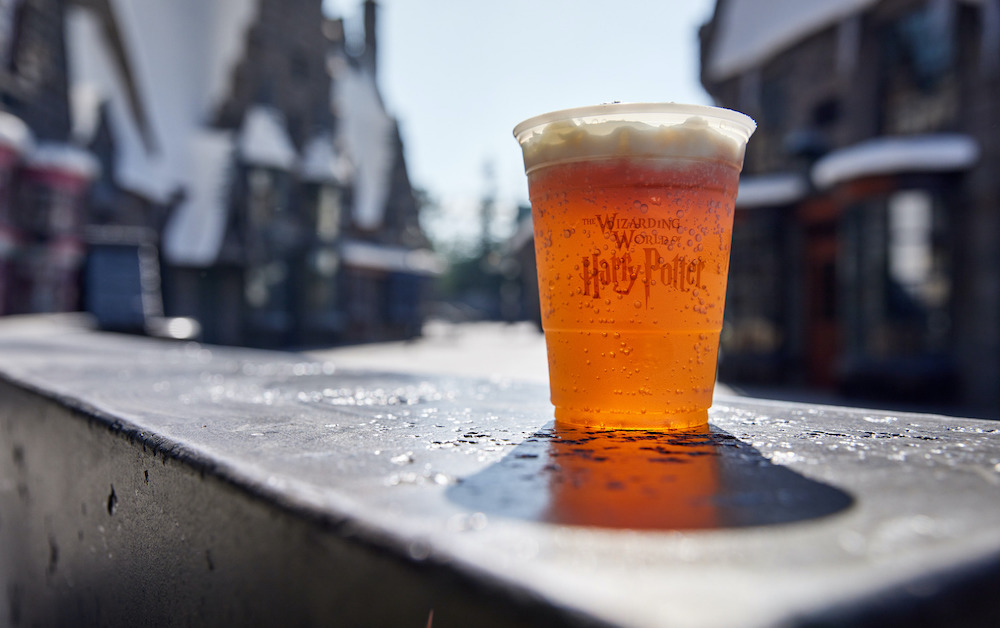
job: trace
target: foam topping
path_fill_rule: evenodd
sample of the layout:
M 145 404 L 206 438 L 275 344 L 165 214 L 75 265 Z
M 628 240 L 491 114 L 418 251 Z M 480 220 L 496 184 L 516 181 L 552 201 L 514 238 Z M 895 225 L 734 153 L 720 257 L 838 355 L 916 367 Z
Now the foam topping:
M 555 163 L 613 157 L 678 157 L 729 162 L 741 168 L 746 142 L 756 126 L 751 119 L 735 112 L 708 107 L 663 105 L 660 110 L 651 110 L 652 105 L 629 106 L 625 105 L 606 105 L 599 107 L 548 114 L 527 121 L 515 128 L 514 134 L 522 147 L 526 173 L 538 167 Z

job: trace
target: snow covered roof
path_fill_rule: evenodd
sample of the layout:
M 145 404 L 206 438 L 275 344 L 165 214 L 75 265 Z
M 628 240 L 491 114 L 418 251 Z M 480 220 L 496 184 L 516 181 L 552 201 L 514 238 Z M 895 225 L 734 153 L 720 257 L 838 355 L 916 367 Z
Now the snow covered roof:
M 803 175 L 796 173 L 777 173 L 773 174 L 741 177 L 736 202 L 737 207 L 747 209 L 757 207 L 773 207 L 791 204 L 805 197 L 809 190 L 808 183 Z
M 166 202 L 177 189 L 185 187 L 188 195 L 177 209 L 165 234 L 165 253 L 170 261 L 183 264 L 211 263 L 221 246 L 222 231 L 207 228 L 193 229 L 192 224 L 217 224 L 221 191 L 206 181 L 216 178 L 219 155 L 231 153 L 233 137 L 218 135 L 207 141 L 203 128 L 218 102 L 226 92 L 233 67 L 241 55 L 247 29 L 256 17 L 259 3 L 254 0 L 173 0 L 164 3 L 145 0 L 109 0 L 123 49 L 148 126 L 150 143 L 142 135 L 114 47 L 110 45 L 107 27 L 96 12 L 79 5 L 67 6 L 66 35 L 70 76 L 74 139 L 85 143 L 93 137 L 101 105 L 107 106 L 109 127 L 115 142 L 114 176 L 119 185 L 156 202 Z M 197 236 L 192 243 L 171 241 L 172 234 L 181 239 Z M 207 167 L 207 172 L 193 167 L 195 163 Z M 202 217 L 191 214 L 205 211 L 210 213 Z M 217 238 L 211 243 L 203 238 Z
M 235 152 L 249 162 L 289 170 L 299 167 L 303 178 L 349 180 L 353 188 L 351 216 L 356 227 L 375 230 L 383 224 L 397 147 L 396 123 L 384 108 L 372 72 L 346 65 L 333 84 L 331 96 L 340 115 L 338 144 L 311 141 L 299 159 L 280 115 L 274 110 L 256 106 L 247 111 L 239 134 L 216 132 L 207 128 L 221 98 L 227 93 L 233 69 L 244 51 L 247 30 L 257 17 L 259 0 L 172 0 L 163 3 L 146 0 L 109 0 L 118 34 L 86 3 L 68 5 L 66 27 L 71 90 L 74 139 L 83 144 L 93 139 L 103 107 L 115 145 L 114 177 L 119 185 L 151 200 L 166 204 L 181 188 L 185 191 L 164 232 L 164 254 L 169 262 L 184 265 L 211 265 L 221 248 L 225 224 L 226 165 Z M 417 257 L 405 257 L 400 268 L 432 268 Z M 131 85 L 122 72 L 123 62 L 130 68 Z
M 227 176 L 232 157 L 233 144 L 232 133 L 224 131 L 202 131 L 187 138 L 190 158 L 186 172 L 188 184 L 186 188 L 187 194 L 183 204 L 179 207 L 176 217 L 166 225 L 163 236 L 164 254 L 178 264 L 193 266 L 206 266 L 212 264 L 217 256 L 225 233 L 226 223 Z
M 299 168 L 300 177 L 305 181 L 347 185 L 353 173 L 353 169 L 349 159 L 335 150 L 334 143 L 331 137 L 326 134 L 319 134 L 309 141 L 304 149 Z
M 878 0 L 769 0 L 765 3 L 758 0 L 729 0 L 720 6 L 721 14 L 717 16 L 717 29 L 712 48 L 708 55 L 706 73 L 711 80 L 723 80 L 762 63 L 780 51 L 812 34 L 876 4 Z
M 165 176 L 164 165 L 160 156 L 149 152 L 143 142 L 140 130 L 130 110 L 127 93 L 108 44 L 96 15 L 75 5 L 67 7 L 66 30 L 67 44 L 71 51 L 68 57 L 72 85 L 71 98 L 74 137 L 77 141 L 88 142 L 96 128 L 99 111 L 102 102 L 107 105 L 110 128 L 116 142 L 116 161 L 114 165 L 116 180 L 124 188 L 157 201 L 164 201 L 172 186 Z
M 389 185 L 393 164 L 395 123 L 387 113 L 379 95 L 374 76 L 368 72 L 348 67 L 333 82 L 333 97 L 341 114 L 341 132 L 345 147 L 356 169 L 352 214 L 355 224 L 363 229 L 375 229 L 382 224 L 389 193 Z
M 978 143 L 971 137 L 961 134 L 931 134 L 925 135 L 880 137 L 832 152 L 815 163 L 811 177 L 818 188 L 826 188 L 841 182 L 863 177 L 904 172 L 943 172 L 967 169 L 978 161 L 980 150 Z
M 389 272 L 400 272 L 428 276 L 437 275 L 443 272 L 444 266 L 440 258 L 431 251 L 426 249 L 420 249 L 412 250 L 401 247 L 378 244 L 354 240 L 348 240 L 341 243 L 341 255 L 345 264 L 357 267 L 374 269 Z
M 273 108 L 260 105 L 255 105 L 246 111 L 238 140 L 238 147 L 240 155 L 245 162 L 253 165 L 269 167 L 287 171 L 291 171 L 297 160 L 297 153 L 287 132 L 283 115 Z
M 256 0 L 215 0 L 208 2 L 201 0 L 187 0 L 187 3 L 207 12 L 210 16 L 205 25 L 206 32 L 203 44 L 207 46 L 203 60 L 205 73 L 204 82 L 206 86 L 203 103 L 206 110 L 215 109 L 224 97 L 229 87 L 229 78 L 234 68 L 244 53 L 243 45 L 247 30 L 256 18 L 260 2 Z
M 7 112 L 0 111 L 0 144 L 19 153 L 25 151 L 30 145 L 32 141 L 32 135 L 28 126 L 19 118 Z

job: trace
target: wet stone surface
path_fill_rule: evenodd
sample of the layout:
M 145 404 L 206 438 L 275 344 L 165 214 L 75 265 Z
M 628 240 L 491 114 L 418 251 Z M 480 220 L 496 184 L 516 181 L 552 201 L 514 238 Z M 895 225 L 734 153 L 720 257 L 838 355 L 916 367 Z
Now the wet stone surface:
M 1000 584 L 1000 424 L 984 421 L 718 397 L 708 430 L 690 433 L 598 432 L 554 427 L 545 387 L 508 380 L 482 380 L 352 371 L 297 355 L 168 343 L 100 334 L 53 322 L 0 324 L 0 374 L 15 386 L 37 391 L 113 427 L 113 433 L 142 443 L 150 452 L 183 462 L 306 519 L 337 523 L 325 533 L 346 535 L 415 563 L 435 565 L 498 590 L 526 591 L 555 609 L 615 625 L 747 626 L 852 624 L 902 620 L 948 625 L 958 617 L 968 625 L 995 622 L 998 613 L 977 594 Z M 110 513 L 128 496 L 103 487 Z M 17 458 L 17 443 L 3 442 L 5 456 Z

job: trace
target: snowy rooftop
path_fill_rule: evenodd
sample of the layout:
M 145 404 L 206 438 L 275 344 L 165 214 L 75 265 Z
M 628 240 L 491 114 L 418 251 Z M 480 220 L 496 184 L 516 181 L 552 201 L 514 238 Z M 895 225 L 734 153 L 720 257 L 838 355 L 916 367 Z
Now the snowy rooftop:
M 112 50 L 104 34 L 102 26 L 94 12 L 70 5 L 67 9 L 66 28 L 70 80 L 74 138 L 81 142 L 88 142 L 96 130 L 101 104 L 107 107 L 110 130 L 116 141 L 115 178 L 123 188 L 161 202 L 169 193 L 170 184 L 167 179 L 162 156 L 150 152 L 145 146 L 128 98 L 127 89 Z
M 390 188 L 395 146 L 395 122 L 386 112 L 371 73 L 344 65 L 331 95 L 341 116 L 340 138 L 317 136 L 297 155 L 279 112 L 261 106 L 250 108 L 237 135 L 219 132 L 207 126 L 211 113 L 228 90 L 232 69 L 243 54 L 246 31 L 257 16 L 257 3 L 252 0 L 149 2 L 137 0 L 110 0 L 118 33 L 95 12 L 83 6 L 68 6 L 66 25 L 74 140 L 86 145 L 97 130 L 101 108 L 105 106 L 115 145 L 114 177 L 122 187 L 156 202 L 166 203 L 178 189 L 185 191 L 164 236 L 164 253 L 170 262 L 187 265 L 210 265 L 218 253 L 225 228 L 225 165 L 235 150 L 246 162 L 290 171 L 297 168 L 304 180 L 350 182 L 354 187 L 352 217 L 361 229 L 375 229 L 381 225 Z M 120 38 L 123 59 L 112 40 Z M 0 142 L 3 136 L 3 124 L 0 120 Z
M 193 133 L 188 138 L 188 153 L 190 157 L 184 174 L 188 183 L 186 190 L 187 196 L 176 217 L 166 225 L 163 237 L 164 252 L 168 259 L 181 265 L 207 266 L 213 263 L 217 256 L 224 236 L 226 224 L 226 208 L 223 202 L 233 142 L 232 132 L 205 130 Z
M 707 61 L 707 75 L 714 80 L 722 80 L 760 64 L 786 47 L 849 16 L 860 12 L 875 4 L 877 0 L 770 0 L 764 3 L 757 0 L 729 0 L 720 6 L 721 14 L 717 16 L 718 29 L 715 42 Z
M 288 135 L 283 117 L 280 112 L 270 107 L 255 105 L 246 112 L 238 139 L 238 146 L 241 157 L 247 164 L 275 168 L 281 170 L 290 171 L 298 160 L 294 146 Z
M 21 152 L 28 148 L 32 140 L 32 135 L 30 130 L 26 124 L 19 118 L 6 112 L 0 111 L 0 145 L 4 146 L 17 152 Z
M 334 81 L 333 97 L 342 116 L 341 134 L 346 148 L 357 170 L 355 182 L 353 216 L 357 225 L 364 229 L 374 229 L 381 225 L 389 192 L 388 182 L 393 166 L 393 147 L 395 123 L 386 111 L 380 98 L 373 74 L 348 67 Z

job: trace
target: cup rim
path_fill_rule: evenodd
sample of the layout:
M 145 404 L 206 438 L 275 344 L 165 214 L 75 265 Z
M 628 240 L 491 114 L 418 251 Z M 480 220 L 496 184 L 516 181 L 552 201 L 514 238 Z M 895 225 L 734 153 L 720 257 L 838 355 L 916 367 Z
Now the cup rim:
M 520 137 L 528 130 L 562 120 L 581 118 L 607 117 L 611 119 L 638 114 L 660 114 L 668 116 L 698 116 L 720 120 L 734 124 L 745 130 L 746 141 L 756 128 L 757 124 L 750 116 L 734 110 L 715 106 L 665 102 L 640 102 L 634 103 L 615 102 L 558 110 L 531 117 L 514 126 L 513 134 L 520 142 Z

